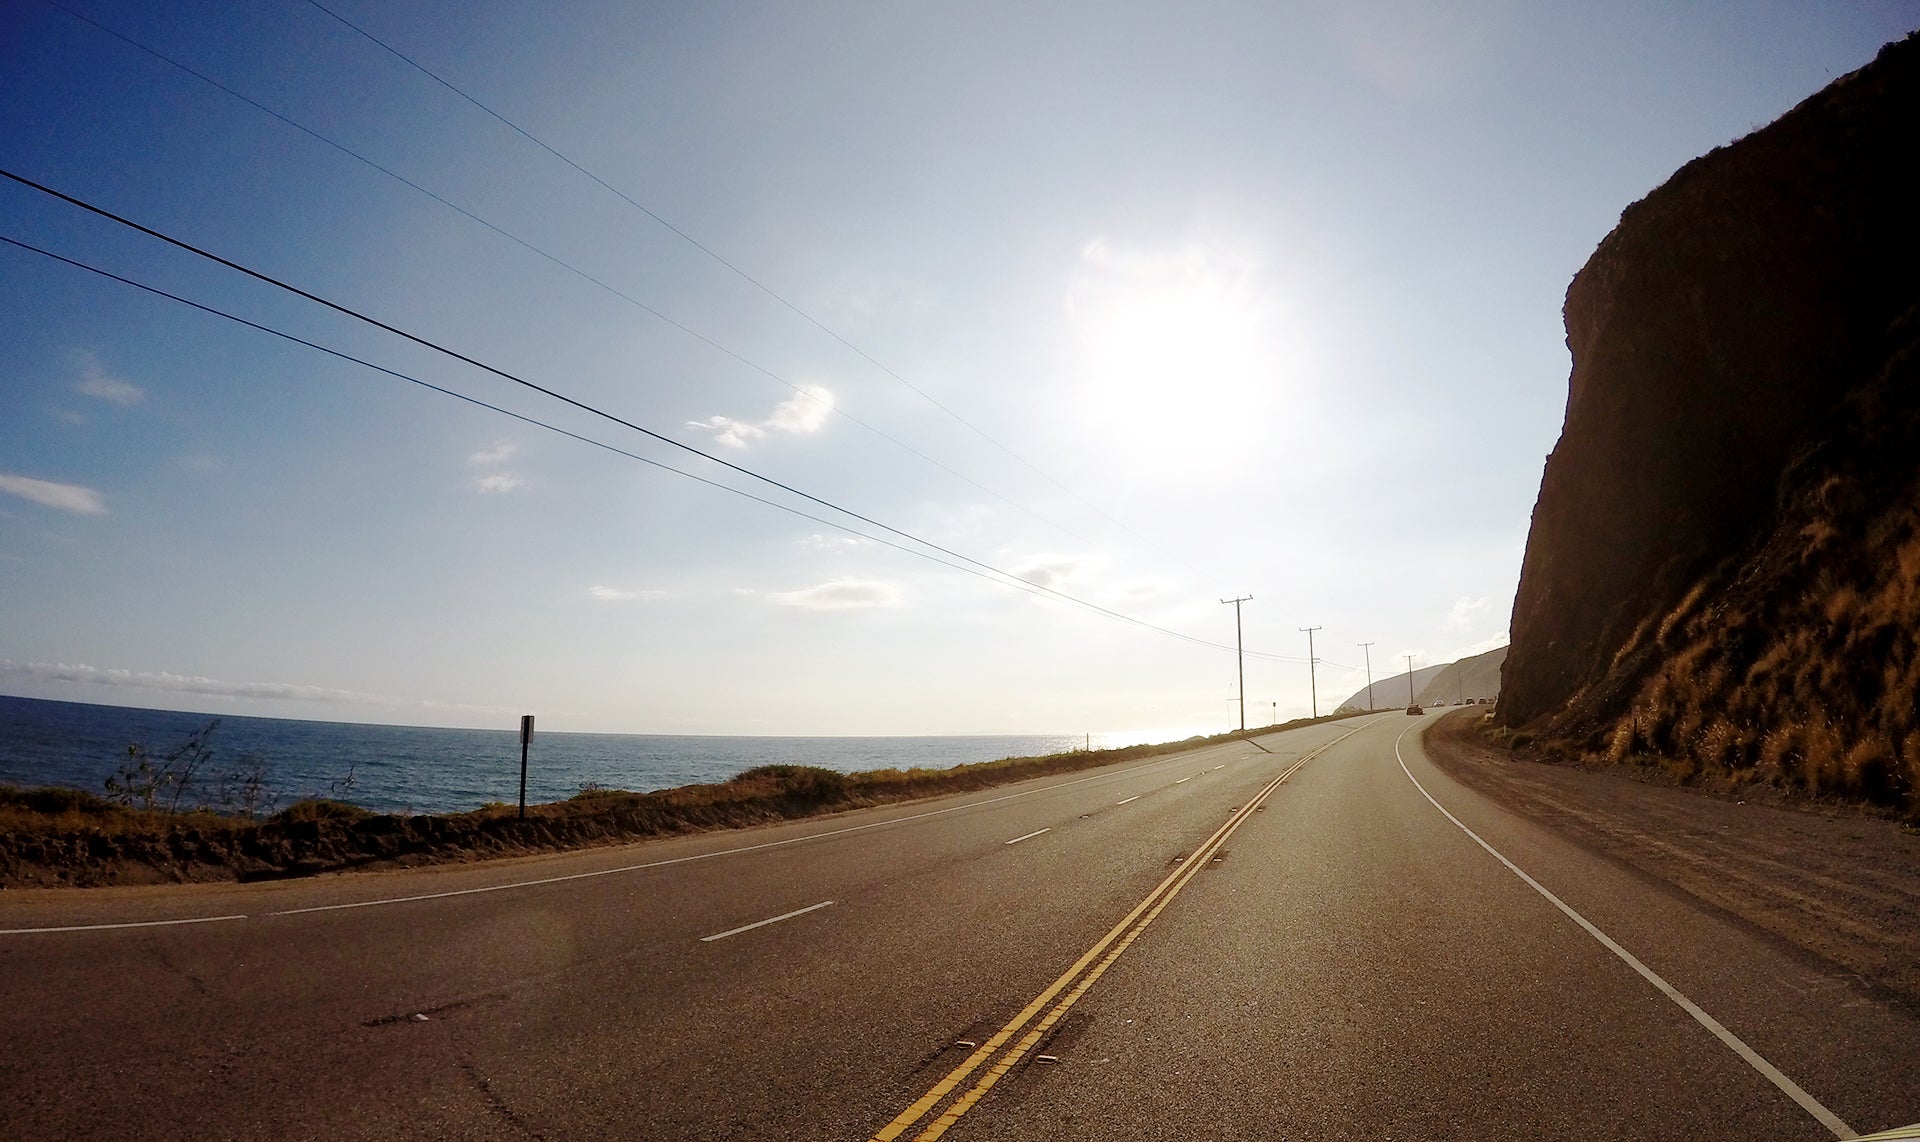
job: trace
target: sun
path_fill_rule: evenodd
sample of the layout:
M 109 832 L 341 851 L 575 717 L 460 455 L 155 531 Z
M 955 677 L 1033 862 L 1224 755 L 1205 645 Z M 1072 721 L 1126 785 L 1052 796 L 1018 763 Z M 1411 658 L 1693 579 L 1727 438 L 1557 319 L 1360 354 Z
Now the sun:
M 1068 291 L 1067 307 L 1079 354 L 1077 402 L 1087 428 L 1103 443 L 1139 453 L 1145 463 L 1168 474 L 1222 466 L 1260 431 L 1290 370 L 1280 346 L 1280 305 L 1263 286 L 1259 264 L 1218 246 L 1197 242 L 1164 251 L 1129 250 L 1100 238 L 1084 248 Z

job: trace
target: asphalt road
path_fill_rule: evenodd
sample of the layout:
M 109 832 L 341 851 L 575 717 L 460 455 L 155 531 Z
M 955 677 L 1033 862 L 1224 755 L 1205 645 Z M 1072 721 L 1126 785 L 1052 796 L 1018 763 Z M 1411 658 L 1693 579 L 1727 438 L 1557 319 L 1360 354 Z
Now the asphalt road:
M 0 894 L 0 1133 L 9 1138 L 457 1138 L 804 1139 L 1833 1138 L 1920 1121 L 1920 1018 L 1857 981 L 1496 807 L 1437 772 L 1418 750 L 1419 719 L 1389 714 L 983 793 L 767 828 L 516 861 L 260 885 Z

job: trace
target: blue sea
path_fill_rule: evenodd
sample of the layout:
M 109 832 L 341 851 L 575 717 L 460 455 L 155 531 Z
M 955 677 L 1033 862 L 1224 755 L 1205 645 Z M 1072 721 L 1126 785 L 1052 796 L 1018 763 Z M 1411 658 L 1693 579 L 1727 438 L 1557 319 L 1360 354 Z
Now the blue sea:
M 103 780 L 126 760 L 129 743 L 142 743 L 157 758 L 218 717 L 200 787 L 257 756 L 280 807 L 306 796 L 334 796 L 379 812 L 441 813 L 518 800 L 520 753 L 518 731 L 407 727 L 190 713 L 0 696 L 0 782 L 23 786 L 58 785 L 103 793 Z M 805 764 L 846 771 L 886 768 L 934 767 L 1071 750 L 1088 743 L 1082 736 L 758 737 L 563 733 L 537 731 L 529 753 L 528 803 L 565 799 L 587 785 L 641 791 L 725 780 L 747 769 L 764 764 Z M 197 791 L 189 787 L 180 803 L 194 803 Z M 1096 748 L 1125 743 L 1092 738 Z

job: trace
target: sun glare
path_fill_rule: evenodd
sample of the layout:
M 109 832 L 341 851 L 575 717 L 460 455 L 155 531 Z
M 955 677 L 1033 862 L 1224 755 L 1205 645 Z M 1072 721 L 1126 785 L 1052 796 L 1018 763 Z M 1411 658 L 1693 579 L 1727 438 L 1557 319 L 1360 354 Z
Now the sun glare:
M 1263 287 L 1257 262 L 1203 242 L 1161 252 L 1128 250 L 1101 238 L 1085 247 L 1068 292 L 1067 309 L 1081 350 L 1080 401 L 1089 428 L 1100 441 L 1137 451 L 1139 464 L 1165 476 L 1192 469 L 1213 471 L 1249 440 L 1255 415 L 1270 407 L 1285 372 L 1278 344 L 1279 303 Z

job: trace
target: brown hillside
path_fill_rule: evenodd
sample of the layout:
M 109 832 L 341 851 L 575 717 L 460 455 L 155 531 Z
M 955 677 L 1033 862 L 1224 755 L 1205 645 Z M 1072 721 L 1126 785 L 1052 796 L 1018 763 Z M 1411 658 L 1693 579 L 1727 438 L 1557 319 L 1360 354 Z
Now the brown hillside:
M 1920 771 L 1915 634 L 1920 625 L 1920 375 L 1914 364 L 1920 281 L 1920 37 L 1910 36 L 1757 133 L 1691 163 L 1626 213 L 1570 287 L 1565 312 L 1573 365 L 1566 422 L 1543 479 L 1515 605 L 1499 718 L 1582 754 L 1658 758 L 1681 774 L 1726 771 L 1914 806 Z

